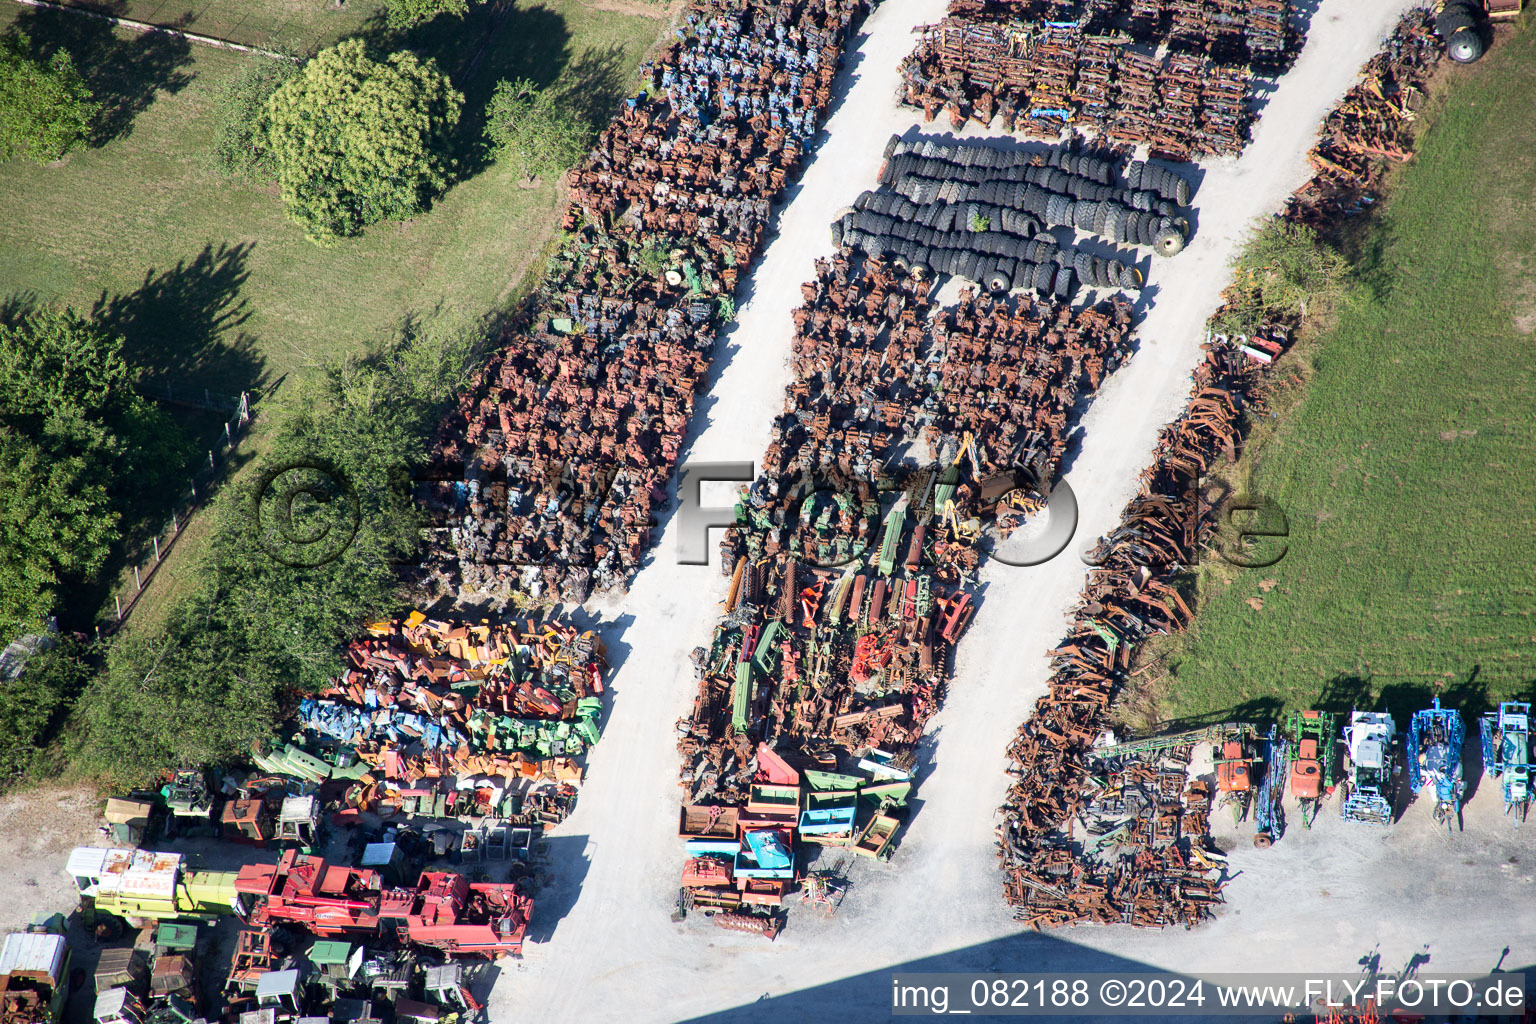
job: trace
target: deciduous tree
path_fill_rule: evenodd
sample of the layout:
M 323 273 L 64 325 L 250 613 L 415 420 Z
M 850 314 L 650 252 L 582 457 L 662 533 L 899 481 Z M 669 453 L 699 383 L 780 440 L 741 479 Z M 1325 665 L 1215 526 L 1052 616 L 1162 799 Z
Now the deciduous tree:
M 451 133 L 458 120 L 463 99 L 432 61 L 422 62 L 406 51 L 376 61 L 367 54 L 362 41 L 353 39 L 321 52 L 268 99 L 264 121 L 264 138 L 287 209 L 311 239 L 321 244 L 358 233 L 370 223 L 413 216 L 448 186 L 452 164 L 449 154 Z
M 487 109 L 486 136 L 499 157 L 515 159 L 527 181 L 532 182 L 545 175 L 561 173 L 577 162 L 589 148 L 593 130 L 577 113 L 561 107 L 556 97 L 547 90 L 540 89 L 530 79 L 499 82 Z
M 40 162 L 54 161 L 84 143 L 99 109 L 67 51 L 59 49 L 45 62 L 32 57 L 29 36 L 17 30 L 0 39 L 0 161 L 21 155 Z
M 387 24 L 392 28 L 407 28 L 423 22 L 429 21 L 441 14 L 446 14 L 462 17 L 468 10 L 468 0 L 387 0 L 386 15 Z

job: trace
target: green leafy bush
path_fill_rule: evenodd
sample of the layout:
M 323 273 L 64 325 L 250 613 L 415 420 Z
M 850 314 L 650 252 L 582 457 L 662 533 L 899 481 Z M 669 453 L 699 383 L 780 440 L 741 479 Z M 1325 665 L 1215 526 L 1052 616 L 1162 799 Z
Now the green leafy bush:
M 468 10 L 468 0 L 387 0 L 386 13 L 386 21 L 389 27 L 395 29 L 408 28 L 431 20 L 441 14 L 462 17 Z
M 356 234 L 372 223 L 412 216 L 448 187 L 453 164 L 449 156 L 451 133 L 459 118 L 463 99 L 431 60 L 424 62 L 404 51 L 377 61 L 367 55 L 362 40 L 352 39 L 322 52 L 268 98 L 263 119 L 263 146 L 273 164 L 286 208 L 311 240 L 321 244 Z
M 30 39 L 24 32 L 16 31 L 0 38 L 0 161 L 21 155 L 39 162 L 53 161 L 82 146 L 87 140 L 99 109 L 67 51 L 58 49 L 45 63 L 32 57 Z
M 242 72 L 227 83 L 218 101 L 219 133 L 214 145 L 214 160 L 220 171 L 228 175 L 253 175 L 270 178 L 276 174 L 265 147 L 263 119 L 268 101 L 277 90 L 300 73 L 299 66 L 289 61 L 267 60 L 248 63 Z
M 540 90 L 533 81 L 525 78 L 512 81 L 500 80 L 487 107 L 485 134 L 497 156 L 516 160 L 526 180 L 532 182 L 543 176 L 563 173 L 585 155 L 595 134 L 592 128 L 579 114 L 564 106 L 547 90 Z

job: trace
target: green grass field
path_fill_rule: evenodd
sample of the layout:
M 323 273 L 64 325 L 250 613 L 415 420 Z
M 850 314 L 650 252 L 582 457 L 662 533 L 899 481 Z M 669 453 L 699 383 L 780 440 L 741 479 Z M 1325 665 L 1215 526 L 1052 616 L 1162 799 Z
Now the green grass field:
M 246 45 L 300 48 L 323 45 L 364 30 L 383 16 L 384 0 L 351 0 L 339 5 L 329 0 L 56 0 L 64 4 L 151 24 L 167 26 Z
M 1503 39 L 1482 64 L 1454 72 L 1446 101 L 1435 110 L 1418 155 L 1401 173 L 1391 198 L 1362 238 L 1355 284 L 1333 323 L 1311 348 L 1312 371 L 1302 399 L 1250 448 L 1242 467 L 1252 491 L 1275 498 L 1289 516 L 1289 548 L 1281 562 L 1267 569 L 1240 569 L 1211 561 L 1199 573 L 1200 607 L 1192 633 L 1160 643 L 1167 662 L 1148 668 L 1146 679 L 1173 670 L 1127 704 L 1141 727 L 1220 720 L 1234 711 L 1263 717 L 1284 707 L 1385 705 L 1400 713 L 1423 708 L 1437 692 L 1466 710 L 1536 689 L 1536 281 L 1536 37 L 1527 17 L 1523 33 Z
M 397 330 L 407 317 L 445 312 L 471 319 L 510 305 L 556 223 L 557 183 L 551 179 L 525 190 L 509 165 L 467 166 L 465 177 L 428 211 L 407 222 L 382 224 L 331 248 L 316 247 L 285 216 L 274 188 L 220 177 L 209 154 L 218 130 L 216 107 L 222 89 L 253 56 L 116 30 L 95 19 L 7 4 L 0 8 L 0 32 L 17 25 L 43 47 L 67 46 L 105 109 L 101 139 L 53 166 L 13 160 L 0 169 L 0 311 L 57 303 L 99 312 L 122 333 L 149 381 L 227 393 L 261 390 L 328 359 L 359 352 Z M 478 137 L 483 107 L 498 79 L 525 76 L 553 87 L 600 121 L 633 86 L 635 69 L 664 26 L 664 7 L 652 18 L 596 10 L 577 0 L 548 0 L 507 8 L 503 16 L 482 5 L 463 20 L 441 18 L 410 33 L 373 37 L 384 50 L 407 47 L 438 60 L 466 97 L 460 143 Z M 180 563 L 196 552 L 195 536 L 186 538 L 145 601 L 144 612 L 175 596 L 187 575 Z M 255 0 L 247 6 L 264 10 L 330 11 L 330 0 Z M 260 405 L 266 423 L 282 413 L 283 388 Z M 232 0 L 204 4 L 204 8 L 238 9 Z M 378 5 L 349 0 L 347 12 Z M 131 581 L 130 561 L 113 570 Z
M 0 200 L 0 300 L 109 307 L 125 330 L 132 354 L 151 373 L 226 392 L 255 388 L 330 356 L 355 351 L 391 329 L 407 314 L 446 306 L 475 316 L 505 301 L 554 225 L 555 181 L 523 190 L 510 167 L 495 163 L 457 185 L 427 213 L 408 222 L 377 225 L 362 237 L 331 248 L 316 248 L 285 216 L 273 189 L 220 177 L 208 156 L 217 131 L 215 108 L 220 89 L 251 56 L 112 33 L 91 20 L 55 13 L 26 18 L 35 39 L 49 28 L 85 51 L 97 93 L 133 93 L 131 120 L 107 144 L 70 155 L 61 167 L 10 162 Z M 634 68 L 661 26 L 653 19 L 594 11 L 573 0 L 513 9 L 468 81 L 455 80 L 466 96 L 466 121 L 482 107 L 497 79 L 524 74 L 614 98 L 629 89 Z

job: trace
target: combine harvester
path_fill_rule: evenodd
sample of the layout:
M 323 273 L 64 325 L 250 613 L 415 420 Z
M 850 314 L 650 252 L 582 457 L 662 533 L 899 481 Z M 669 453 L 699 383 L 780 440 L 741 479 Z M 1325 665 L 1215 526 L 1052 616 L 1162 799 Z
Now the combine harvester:
M 1415 796 L 1427 784 L 1433 783 L 1435 790 L 1434 820 L 1449 827 L 1458 815 L 1464 788 L 1461 763 L 1465 729 L 1461 715 L 1457 710 L 1442 709 L 1437 696 L 1432 707 L 1415 713 L 1411 721 L 1407 740 L 1410 790 Z
M 320 938 L 393 934 L 449 955 L 520 956 L 534 901 L 519 891 L 516 883 L 473 882 L 457 872 L 423 872 L 414 888 L 386 887 L 379 871 L 333 864 L 321 857 L 289 849 L 276 864 L 250 864 L 234 872 L 186 871 L 179 854 L 87 848 L 72 851 L 66 871 L 73 877 L 82 897 L 93 900 L 97 912 L 121 916 L 137 927 L 150 920 L 212 920 L 231 913 L 257 929 L 271 924 L 300 926 Z
M 1325 798 L 1332 793 L 1338 781 L 1339 769 L 1338 743 L 1336 738 L 1337 718 L 1333 713 L 1312 710 L 1288 713 L 1283 731 L 1288 741 L 1289 785 L 1292 795 L 1297 799 L 1303 828 L 1310 828 Z
M 81 898 L 93 900 L 95 911 L 124 918 L 135 927 L 149 921 L 184 919 L 208 921 L 232 913 L 244 915 L 233 872 L 192 871 L 184 867 L 181 853 L 76 847 L 69 856 L 65 871 L 74 880 Z
M 1397 777 L 1401 769 L 1396 757 L 1397 730 L 1391 715 L 1386 712 L 1364 712 L 1356 710 L 1351 713 L 1350 724 L 1343 730 L 1348 760 L 1346 767 L 1341 815 L 1346 820 L 1386 826 L 1391 824 Z
M 1530 735 L 1530 703 L 1502 702 L 1497 712 L 1484 713 L 1479 723 L 1485 776 L 1500 782 L 1506 813 L 1513 816 L 1516 828 L 1524 821 L 1529 807 Z
M 400 934 L 419 945 L 436 948 L 449 955 L 520 956 L 534 901 L 518 892 L 515 883 L 479 883 L 453 872 L 422 872 L 416 889 L 386 888 L 378 871 L 330 864 L 323 858 L 289 849 L 276 865 L 260 864 L 242 867 L 234 883 L 238 892 L 254 901 L 249 923 L 260 928 L 268 924 L 298 924 L 320 938 L 375 935 L 382 931 Z

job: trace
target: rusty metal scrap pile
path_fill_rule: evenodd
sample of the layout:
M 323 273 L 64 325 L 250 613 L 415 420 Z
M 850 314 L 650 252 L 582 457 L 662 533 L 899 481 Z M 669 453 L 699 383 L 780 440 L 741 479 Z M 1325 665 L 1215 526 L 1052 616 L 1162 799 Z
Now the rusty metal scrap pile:
M 1414 147 L 1414 112 L 1423 101 L 1425 85 L 1444 54 L 1444 45 L 1434 30 L 1434 22 L 1429 10 L 1420 7 L 1405 14 L 1383 48 L 1364 67 L 1361 79 L 1322 124 L 1320 139 L 1309 154 L 1314 176 L 1288 200 L 1285 218 L 1317 228 L 1326 227 L 1371 205 L 1379 196 L 1381 180 L 1388 160 L 1407 161 Z
M 1208 782 L 1189 780 L 1187 768 L 1193 748 L 1189 745 L 1097 762 L 1084 788 L 1084 847 L 1087 857 L 1065 843 L 1034 851 L 1026 866 L 1013 868 L 1006 886 L 1008 902 L 1020 908 L 1018 918 L 1036 929 L 1087 920 L 1152 927 L 1180 924 L 1192 926 L 1208 916 L 1221 899 L 1219 879 L 1210 877 L 1210 870 L 1219 869 L 1220 855 L 1207 850 L 1211 796 Z
M 1209 876 L 1222 868 L 1205 846 L 1211 793 L 1193 785 L 1175 802 L 1188 758 L 1181 748 L 1110 760 L 1107 748 L 1089 751 L 1108 726 L 1110 706 L 1130 671 L 1137 649 L 1149 635 L 1183 629 L 1191 615 L 1174 588 L 1175 578 L 1213 538 L 1216 509 L 1200 495 L 1199 480 L 1219 454 L 1235 459 L 1246 425 L 1245 409 L 1262 409 L 1266 367 L 1288 347 L 1293 322 L 1272 325 L 1246 345 L 1219 337 L 1195 374 L 1191 397 L 1181 417 L 1162 431 L 1153 464 L 1142 474 L 1141 493 L 1128 504 L 1115 531 L 1100 540 L 1070 635 L 1053 653 L 1050 693 L 1039 700 L 1009 749 L 1014 777 L 998 837 L 1007 897 L 1020 919 L 1038 927 L 1085 921 L 1191 925 L 1209 916 L 1221 889 Z M 1336 170 L 1314 158 L 1318 174 L 1294 194 L 1283 217 L 1324 226 L 1346 214 L 1337 196 L 1374 185 L 1373 150 L 1407 151 L 1413 140 L 1407 128 L 1409 97 L 1427 81 L 1441 50 L 1425 10 L 1405 14 L 1393 36 L 1363 70 L 1364 79 L 1326 120 L 1318 153 L 1362 156 L 1358 180 L 1342 185 Z M 1178 761 L 1166 776 L 1156 758 Z M 1361 143 L 1362 125 L 1373 125 L 1370 142 Z
M 689 8 L 675 44 L 651 67 L 651 96 L 635 100 L 602 132 L 591 156 L 572 173 L 566 238 L 547 278 L 480 377 L 442 426 L 434 448 L 435 463 L 447 478 L 429 499 L 450 525 L 451 542 L 439 554 L 439 584 L 497 596 L 584 600 L 592 590 L 624 587 L 649 544 L 653 505 L 662 499 L 691 415 L 694 397 L 704 385 L 719 324 L 735 306 L 730 296 L 762 244 L 771 211 L 830 105 L 832 80 L 851 27 L 867 10 L 862 0 L 715 0 Z
M 1154 925 L 1202 920 L 1219 900 L 1219 888 L 1209 881 L 1203 831 L 1184 821 L 1178 842 L 1159 847 L 1148 845 L 1145 830 L 1134 830 L 1126 841 L 1089 850 L 1073 834 L 1076 823 L 1086 812 L 1096 786 L 1085 754 L 1109 724 L 1109 709 L 1141 643 L 1150 636 L 1184 629 L 1191 614 L 1172 585 L 1176 574 L 1196 560 L 1215 528 L 1214 512 L 1198 495 L 1198 480 L 1220 453 L 1234 454 L 1243 428 L 1241 413 L 1254 402 L 1258 370 L 1239 350 L 1224 346 L 1213 350 L 1195 373 L 1193 393 L 1181 417 L 1161 432 L 1153 465 L 1142 474 L 1141 493 L 1125 507 L 1120 525 L 1089 554 L 1093 564 L 1069 635 L 1053 652 L 1049 694 L 1041 698 L 1009 749 L 1014 777 L 999 838 L 1007 899 L 1018 908 L 1018 917 L 1038 927 L 1086 920 Z
M 905 801 L 917 740 L 943 698 L 949 677 L 949 651 L 972 614 L 969 576 L 978 564 L 976 516 L 1005 507 L 991 483 L 1015 493 L 1014 467 L 1028 466 L 1039 481 L 1053 479 L 1075 406 L 1127 352 L 1131 309 L 1123 301 L 1075 311 L 1065 304 L 963 292 L 954 307 L 935 311 L 929 281 L 845 248 L 833 261 L 819 260 L 795 315 L 794 376 L 758 477 L 737 505 L 738 521 L 721 543 L 723 568 L 733 576 L 725 614 L 709 647 L 694 651 L 700 689 L 691 715 L 678 723 L 685 822 L 693 856 L 683 878 L 690 905 L 733 907 L 741 901 L 779 905 L 792 879 L 795 841 L 845 846 L 872 857 L 887 853 L 898 820 L 884 812 Z M 883 523 L 874 483 L 899 444 L 922 440 L 933 465 L 912 475 Z M 757 851 L 772 830 L 789 850 L 790 869 L 771 884 L 726 849 Z M 788 764 L 805 769 L 810 790 L 790 789 L 775 813 L 761 787 L 791 775 Z
M 492 625 L 438 621 L 414 611 L 407 619 L 371 624 L 368 637 L 348 645 L 346 671 L 327 688 L 301 701 L 296 718 L 307 747 L 348 749 L 370 768 L 349 802 L 364 807 L 435 794 L 438 780 L 499 777 L 498 795 L 555 782 L 558 792 L 538 794 L 571 803 L 582 773 L 581 755 L 599 739 L 605 662 L 604 646 L 593 632 L 582 632 L 557 618 Z
M 1116 145 L 1148 145 L 1154 154 L 1180 160 L 1237 154 L 1247 141 L 1250 67 L 1282 61 L 1293 47 L 1286 32 L 1289 0 L 1136 0 L 1118 12 L 1114 35 L 1101 32 L 1115 18 L 1082 16 L 1070 24 L 1025 8 L 954 0 L 944 21 L 925 28 L 922 41 L 902 65 L 906 103 L 922 108 L 929 120 L 945 109 L 957 130 L 971 117 L 987 125 L 997 115 L 1006 130 L 1032 137 L 1056 138 L 1066 126 L 1093 130 Z M 1159 57 L 1132 41 L 1168 44 L 1168 52 Z

